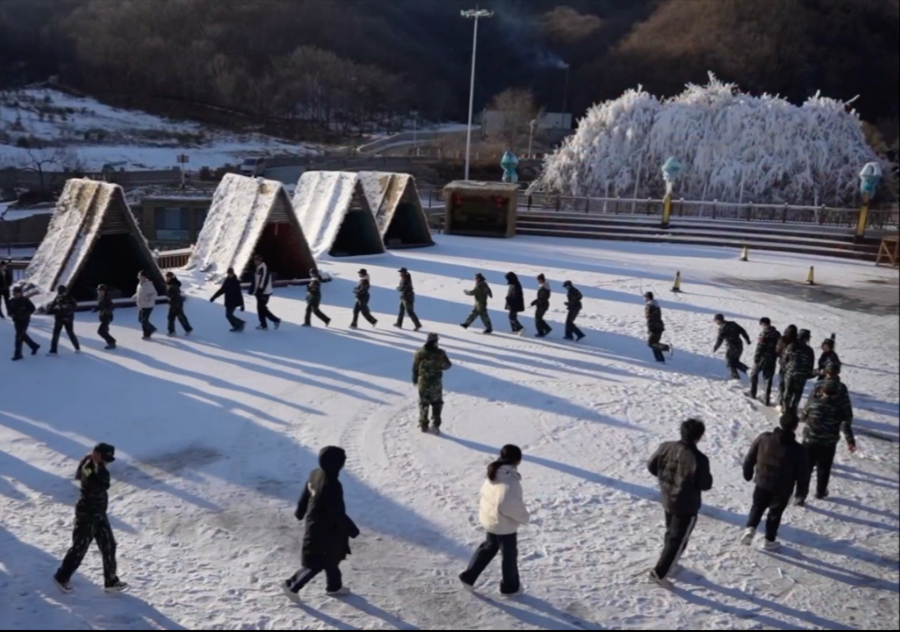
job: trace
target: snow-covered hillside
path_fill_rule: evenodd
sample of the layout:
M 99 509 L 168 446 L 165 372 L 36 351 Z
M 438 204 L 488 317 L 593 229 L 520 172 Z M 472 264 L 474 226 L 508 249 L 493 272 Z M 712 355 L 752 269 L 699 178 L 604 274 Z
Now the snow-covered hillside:
M 751 263 L 738 263 L 736 252 L 715 249 L 540 239 L 484 240 L 437 236 L 437 247 L 321 264 L 336 280 L 324 285 L 324 311 L 333 318 L 332 328 L 302 329 L 303 289 L 278 289 L 270 307 L 285 322 L 278 331 L 229 334 L 222 307 L 206 302 L 213 288 L 190 288 L 186 310 L 197 332 L 190 338 L 140 340 L 134 310 L 119 311 L 112 329 L 120 350 L 103 352 L 92 314 L 77 315 L 84 352 L 74 356 L 64 340 L 59 358 L 28 357 L 20 363 L 0 362 L 0 628 L 114 629 L 897 629 L 900 478 L 898 474 L 898 317 L 856 312 L 770 293 L 732 287 L 727 277 L 761 289 L 764 279 L 801 280 L 814 263 L 820 284 L 855 288 L 896 280 L 896 273 L 862 264 L 754 253 Z M 810 327 L 817 342 L 834 331 L 856 407 L 860 450 L 852 456 L 840 445 L 829 499 L 786 512 L 780 554 L 770 554 L 738 545 L 753 487 L 742 480 L 740 462 L 754 436 L 775 424 L 772 414 L 750 403 L 727 377 L 722 356 L 711 355 L 717 311 L 755 331 L 760 316 Z M 295 503 L 320 447 L 341 444 L 350 457 L 343 479 L 348 509 L 363 531 L 343 569 L 355 596 L 330 602 L 319 579 L 306 590 L 302 607 L 289 603 L 276 586 L 297 568 L 302 527 L 293 518 Z M 509 603 L 460 592 L 456 579 L 480 538 L 476 504 L 485 466 L 500 446 L 510 441 L 524 448 L 523 485 L 535 521 L 520 536 L 521 573 L 528 595 Z M 659 442 L 677 437 L 678 424 L 689 415 L 705 418 L 709 430 L 701 446 L 710 457 L 715 479 L 672 592 L 650 585 L 643 576 L 662 548 L 663 516 L 645 461 Z M 119 544 L 120 572 L 133 590 L 114 598 L 100 591 L 100 556 L 91 551 L 68 596 L 59 593 L 50 579 L 67 547 L 77 491 L 71 479 L 77 460 L 98 440 L 117 445 L 110 510 Z M 411 270 L 426 331 L 437 331 L 455 366 L 445 376 L 444 437 L 422 435 L 416 427 L 416 393 L 409 380 L 412 355 L 425 336 L 395 329 L 397 268 Z M 499 298 L 491 304 L 497 335 L 490 337 L 457 326 L 471 308 L 465 290 L 476 272 L 484 272 L 498 297 L 505 272 L 518 271 L 532 300 L 537 272 L 546 273 L 554 289 L 550 339 L 510 337 Z M 646 346 L 641 293 L 658 292 L 676 353 L 666 367 L 657 366 Z M 361 264 L 370 271 L 378 329 L 348 330 L 353 281 Z M 578 347 L 562 340 L 562 282 L 568 278 L 585 293 L 584 340 Z M 497 562 L 485 575 L 484 595 L 496 595 L 500 570 Z M 47 349 L 50 321 L 38 317 L 35 337 Z M 668 293 L 676 270 L 683 272 L 684 294 Z M 12 326 L 0 320 L 0 338 L 12 344 Z
M 195 169 L 204 166 L 216 168 L 228 163 L 236 164 L 245 158 L 273 154 L 311 155 L 321 151 L 314 145 L 290 143 L 257 134 L 235 135 L 195 124 L 161 118 L 141 111 L 116 109 L 89 98 L 79 98 L 57 90 L 36 88 L 0 93 L 0 167 L 26 165 L 30 162 L 29 150 L 19 145 L 35 139 L 53 147 L 64 147 L 69 150 L 63 160 L 74 164 L 55 165 L 59 168 L 79 165 L 89 170 L 100 170 L 104 164 L 125 163 L 120 166 L 130 170 L 169 168 L 177 166 L 176 157 L 183 152 L 191 158 L 188 168 Z

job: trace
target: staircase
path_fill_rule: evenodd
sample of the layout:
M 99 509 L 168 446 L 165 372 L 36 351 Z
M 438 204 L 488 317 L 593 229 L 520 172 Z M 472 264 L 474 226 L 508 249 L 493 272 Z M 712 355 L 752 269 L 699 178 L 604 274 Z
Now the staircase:
M 661 229 L 659 216 L 639 216 L 593 215 L 562 212 L 530 211 L 520 209 L 517 221 L 517 235 L 523 235 L 683 244 L 688 245 L 743 248 L 801 254 L 838 257 L 876 262 L 882 235 L 872 235 L 857 243 L 851 229 L 810 224 L 790 224 L 717 220 L 703 220 L 674 217 L 669 229 Z

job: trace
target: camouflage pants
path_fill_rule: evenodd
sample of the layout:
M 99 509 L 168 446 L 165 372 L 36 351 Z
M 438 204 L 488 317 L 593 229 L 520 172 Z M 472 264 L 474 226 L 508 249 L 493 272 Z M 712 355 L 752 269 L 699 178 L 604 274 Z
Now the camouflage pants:
M 443 405 L 442 395 L 443 395 L 442 383 L 425 383 L 419 385 L 419 424 L 424 427 L 427 427 L 429 423 L 429 411 L 431 411 L 431 422 L 436 428 L 441 426 L 441 416 Z
M 471 325 L 476 319 L 480 317 L 482 322 L 487 329 L 492 329 L 492 323 L 486 305 L 476 304 L 467 319 L 463 324 L 467 327 Z
M 785 389 L 784 400 L 782 404 L 784 410 L 790 410 L 797 411 L 802 400 L 808 378 L 788 375 L 785 381 Z

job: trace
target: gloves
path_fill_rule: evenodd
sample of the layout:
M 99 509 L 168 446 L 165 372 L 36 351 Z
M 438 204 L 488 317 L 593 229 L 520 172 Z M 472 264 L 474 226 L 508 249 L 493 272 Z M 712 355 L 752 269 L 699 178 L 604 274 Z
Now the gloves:
M 213 298 L 211 298 L 210 297 L 209 302 L 213 303 L 216 300 Z

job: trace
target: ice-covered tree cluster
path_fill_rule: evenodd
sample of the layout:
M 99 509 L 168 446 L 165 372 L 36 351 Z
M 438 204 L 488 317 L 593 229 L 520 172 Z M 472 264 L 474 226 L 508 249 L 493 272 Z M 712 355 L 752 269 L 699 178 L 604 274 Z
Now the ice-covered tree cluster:
M 661 168 L 668 157 L 676 157 L 684 167 L 675 187 L 675 198 L 729 202 L 852 205 L 858 203 L 859 172 L 867 162 L 880 160 L 866 142 L 858 115 L 842 102 L 816 95 L 800 106 L 770 95 L 754 96 L 741 92 L 736 85 L 718 81 L 712 74 L 707 86 L 689 85 L 683 94 L 663 101 L 641 89 L 630 90 L 617 99 L 593 106 L 580 122 L 576 133 L 545 160 L 543 172 L 533 188 L 567 195 L 601 197 L 661 197 L 665 188 Z

